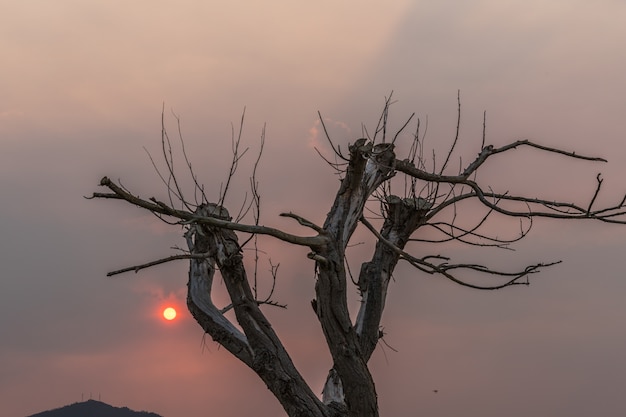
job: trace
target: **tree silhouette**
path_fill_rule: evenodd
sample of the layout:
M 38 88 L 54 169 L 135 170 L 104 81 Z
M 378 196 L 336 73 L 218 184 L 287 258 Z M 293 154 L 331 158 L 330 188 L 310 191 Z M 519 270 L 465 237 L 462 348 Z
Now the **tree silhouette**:
M 459 121 L 454 141 L 437 169 L 437 157 L 426 157 L 419 119 L 413 134 L 404 133 L 413 120 L 412 115 L 393 135 L 389 134 L 388 118 L 391 103 L 391 95 L 385 102 L 378 124 L 371 134 L 367 131 L 344 151 L 331 140 L 319 115 L 334 155 L 321 157 L 341 176 L 341 182 L 324 223 L 319 225 L 291 212 L 280 214 L 296 221 L 309 234 L 294 234 L 260 224 L 260 197 L 256 172 L 262 154 L 265 134 L 261 134 L 261 146 L 250 179 L 250 198 L 234 218 L 223 204 L 245 150 L 240 150 L 242 119 L 238 135 L 233 131 L 233 157 L 230 170 L 216 201 L 210 201 L 193 169 L 180 134 L 182 157 L 191 180 L 193 200 L 185 195 L 180 172 L 174 169 L 172 142 L 163 126 L 162 153 L 166 169 L 157 171 L 168 192 L 167 203 L 154 198 L 144 199 L 105 176 L 99 183 L 109 191 L 93 193 L 92 198 L 119 199 L 153 213 L 169 224 L 183 227 L 187 249 L 176 255 L 114 271 L 110 275 L 139 270 L 166 262 L 183 259 L 189 260 L 188 309 L 203 330 L 256 373 L 280 402 L 289 416 L 378 416 L 377 396 L 368 361 L 383 336 L 381 325 L 389 284 L 397 264 L 404 260 L 419 272 L 442 277 L 461 285 L 481 290 L 494 290 L 517 285 L 529 285 L 529 276 L 559 262 L 535 263 L 517 269 L 501 270 L 478 263 L 455 263 L 450 258 L 433 252 L 416 254 L 411 249 L 415 241 L 422 250 L 427 245 L 453 241 L 472 246 L 506 248 L 525 237 L 532 228 L 534 218 L 585 220 L 624 224 L 626 196 L 610 207 L 593 207 L 604 183 L 598 174 L 594 193 L 583 203 L 538 198 L 493 190 L 476 174 L 486 162 L 521 147 L 574 160 L 606 162 L 603 158 L 591 157 L 525 140 L 518 140 L 499 147 L 486 144 L 484 132 L 477 156 L 454 172 L 450 165 L 459 141 Z M 256 272 L 249 278 L 243 262 L 243 248 L 252 248 L 258 257 L 257 239 L 258 235 L 266 235 L 290 244 L 309 248 L 308 258 L 314 266 L 315 294 L 311 304 L 321 326 L 333 362 L 320 398 L 302 377 L 263 311 L 267 305 L 284 306 L 268 296 L 257 295 Z M 363 263 L 355 278 L 347 266 L 346 251 L 359 224 L 367 229 L 375 244 L 371 259 Z M 519 227 L 510 238 L 490 233 L 487 225 L 497 216 L 519 219 Z M 230 299 L 227 306 L 216 306 L 211 295 L 216 273 L 221 275 Z M 347 294 L 351 286 L 355 286 L 362 301 L 357 313 L 350 315 Z M 407 136 L 413 139 L 408 153 L 400 159 L 395 153 L 397 141 Z M 484 210 L 478 219 L 464 219 L 467 208 Z M 225 315 L 233 310 L 235 322 Z M 272 276 L 275 281 L 277 267 L 272 266 Z

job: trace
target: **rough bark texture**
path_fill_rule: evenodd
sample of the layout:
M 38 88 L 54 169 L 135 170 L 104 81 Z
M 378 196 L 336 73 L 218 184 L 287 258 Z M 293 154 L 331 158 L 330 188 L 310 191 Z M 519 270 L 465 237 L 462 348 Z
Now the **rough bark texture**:
M 476 232 L 492 213 L 519 218 L 545 217 L 555 219 L 594 219 L 605 222 L 626 224 L 626 197 L 616 206 L 592 209 L 603 180 L 598 175 L 595 193 L 587 204 L 580 205 L 565 201 L 554 201 L 496 192 L 478 184 L 474 174 L 489 157 L 523 146 L 578 159 L 597 161 L 602 160 L 535 144 L 528 141 L 518 141 L 498 148 L 483 145 L 478 156 L 457 175 L 444 175 L 445 162 L 439 173 L 426 171 L 422 160 L 396 160 L 393 143 L 375 144 L 365 139 L 359 139 L 351 146 L 341 184 L 324 224 L 320 227 L 292 213 L 282 213 L 317 233 L 313 236 L 298 236 L 258 224 L 258 216 L 253 225 L 233 220 L 223 206 L 206 202 L 203 188 L 195 181 L 196 191 L 203 196 L 203 204 L 197 205 L 186 202 L 176 180 L 173 187 L 168 183 L 170 202 L 178 198 L 180 209 L 152 198 L 143 199 L 105 177 L 99 183 L 112 192 L 94 193 L 92 198 L 120 199 L 186 227 L 185 239 L 190 252 L 109 273 L 109 275 L 141 269 L 175 259 L 190 259 L 187 307 L 204 331 L 257 374 L 291 417 L 379 417 L 375 384 L 367 364 L 381 337 L 381 325 L 389 283 L 398 261 L 402 258 L 424 273 L 437 274 L 456 283 L 474 288 L 492 290 L 515 285 L 528 285 L 527 275 L 558 262 L 530 265 L 516 271 L 497 271 L 476 263 L 454 264 L 443 256 L 414 257 L 404 250 L 411 236 L 420 227 L 429 224 L 444 234 L 443 243 L 452 240 L 479 246 L 505 246 L 524 237 L 529 230 L 522 227 L 521 235 L 508 240 Z M 311 250 L 308 257 L 315 261 L 316 281 L 313 308 L 319 320 L 333 362 L 320 399 L 304 380 L 262 311 L 249 282 L 243 263 L 242 252 L 236 232 L 268 235 L 287 243 L 307 247 Z M 361 296 L 361 305 L 353 323 L 347 304 L 348 281 L 345 260 L 345 251 L 359 222 L 363 223 L 377 239 L 372 258 L 361 265 L 357 286 Z M 470 228 L 455 224 L 457 206 L 465 201 L 477 201 L 488 210 L 483 219 Z M 413 184 L 407 199 L 388 194 L 390 188 L 380 187 L 397 173 L 405 174 Z M 373 196 L 382 203 L 383 224 L 380 230 L 373 227 L 363 215 L 366 202 Z M 232 304 L 220 309 L 212 301 L 212 287 L 216 272 L 221 275 Z M 505 280 L 496 284 L 478 285 L 464 281 L 457 276 L 460 270 Z M 431 221 L 450 207 L 455 209 L 452 219 Z M 176 178 L 169 154 L 164 154 L 171 179 Z M 237 323 L 226 318 L 225 312 L 232 309 Z M 425 199 L 413 196 L 424 191 Z M 383 114 L 385 124 L 389 101 Z M 498 204 L 502 201 L 508 203 L 505 209 Z M 418 191 L 415 186 L 418 181 L 423 183 Z M 444 183 L 448 191 L 439 192 Z M 455 149 L 453 144 L 446 162 Z M 253 194 L 259 199 L 253 184 Z
M 361 138 L 350 149 L 350 162 L 333 205 L 324 225 L 324 229 L 330 237 L 329 243 L 323 250 L 317 263 L 318 278 L 316 284 L 317 312 L 333 361 L 333 369 L 330 373 L 324 389 L 324 403 L 344 402 L 348 411 L 348 416 L 378 417 L 377 395 L 372 377 L 367 366 L 367 358 L 362 349 L 356 330 L 351 321 L 347 305 L 347 284 L 345 266 L 345 250 L 350 238 L 363 214 L 363 210 L 367 200 L 378 186 L 393 175 L 393 164 L 395 157 L 392 144 L 380 144 L 375 146 Z
M 360 287 L 364 300 L 356 326 L 352 322 L 347 304 L 347 279 L 345 267 L 345 249 L 362 215 L 366 203 L 376 189 L 393 175 L 395 157 L 392 144 L 381 144 L 374 146 L 365 139 L 359 139 L 350 149 L 350 162 L 331 210 L 320 233 L 323 238 L 310 246 L 313 251 L 310 257 L 316 261 L 316 310 L 333 362 L 321 401 L 312 392 L 295 368 L 290 358 L 254 298 L 243 267 L 241 251 L 234 231 L 206 224 L 193 224 L 186 235 L 191 254 L 205 254 L 207 258 L 190 260 L 188 307 L 195 319 L 210 336 L 256 372 L 282 404 L 289 416 L 323 416 L 378 417 L 377 393 L 367 363 L 377 343 L 384 302 L 378 298 L 385 295 L 391 273 L 398 260 L 398 255 L 389 250 L 387 246 L 379 244 L 369 267 L 364 267 L 360 279 Z M 420 201 L 390 197 L 388 202 L 389 218 L 381 230 L 385 237 L 403 247 L 410 234 L 420 223 L 424 210 Z M 225 283 L 240 330 L 215 307 L 211 300 L 211 285 L 216 268 L 220 271 Z M 200 206 L 195 214 L 199 217 L 230 221 L 227 210 L 214 204 Z
M 259 308 L 251 290 L 242 261 L 242 256 L 237 237 L 233 231 L 207 226 L 196 225 L 191 228 L 188 234 L 188 242 L 191 253 L 200 254 L 209 254 L 206 259 L 192 259 L 189 273 L 188 294 L 188 307 L 195 319 L 214 340 L 221 344 L 248 366 L 263 380 L 268 388 L 280 402 L 290 417 L 327 417 L 333 415 L 311 390 L 297 370 L 269 322 Z M 210 297 L 212 281 L 216 266 L 219 269 L 232 302 L 232 306 L 238 323 L 243 332 L 239 331 L 213 304 Z M 212 204 L 199 207 L 197 211 L 198 215 L 223 219 L 230 219 L 227 212 L 224 208 Z
M 362 302 L 355 325 L 365 360 L 369 360 L 381 336 L 380 324 L 385 304 L 388 286 L 394 269 L 399 259 L 399 254 L 387 245 L 379 241 L 376 245 L 371 261 L 362 264 L 358 282 Z M 406 198 L 402 199 L 396 196 L 389 196 L 386 200 L 387 214 L 380 233 L 383 237 L 400 249 L 404 248 L 410 236 L 425 220 L 430 204 L 421 198 Z

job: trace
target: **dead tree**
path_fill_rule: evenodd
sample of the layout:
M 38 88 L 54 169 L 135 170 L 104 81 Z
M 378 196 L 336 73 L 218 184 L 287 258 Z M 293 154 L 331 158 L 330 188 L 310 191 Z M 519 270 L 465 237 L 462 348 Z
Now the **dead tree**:
M 409 153 L 400 159 L 395 153 L 396 143 L 413 116 L 391 137 L 387 123 L 391 101 L 387 99 L 376 129 L 350 144 L 346 154 L 327 137 L 335 155 L 325 161 L 341 175 L 341 183 L 324 223 L 320 226 L 292 212 L 280 214 L 298 222 L 309 234 L 297 235 L 261 225 L 259 218 L 260 200 L 256 175 L 257 158 L 251 178 L 251 200 L 234 219 L 224 206 L 224 200 L 243 153 L 239 148 L 241 135 L 233 135 L 233 158 L 228 179 L 214 202 L 209 201 L 189 162 L 181 135 L 182 152 L 194 191 L 193 201 L 184 195 L 179 173 L 175 172 L 171 140 L 163 128 L 162 149 L 166 169 L 158 172 L 168 192 L 169 202 L 143 198 L 105 176 L 100 183 L 108 192 L 96 192 L 90 198 L 119 199 L 153 213 L 170 224 L 183 226 L 187 249 L 181 254 L 112 272 L 108 275 L 138 270 L 173 260 L 189 260 L 188 293 L 187 302 L 189 310 L 203 330 L 256 373 L 280 402 L 289 416 L 336 416 L 367 417 L 378 416 L 377 393 L 367 362 L 383 336 L 381 325 L 389 283 L 399 261 L 406 261 L 421 273 L 439 276 L 459 284 L 482 290 L 492 290 L 529 283 L 529 276 L 558 262 L 537 263 L 515 270 L 502 270 L 476 263 L 456 263 L 441 255 L 411 253 L 411 242 L 432 243 L 455 241 L 470 245 L 505 248 L 526 236 L 531 229 L 533 218 L 588 220 L 624 224 L 626 196 L 614 206 L 593 208 L 604 181 L 598 174 L 595 191 L 584 204 L 494 191 L 476 177 L 477 171 L 489 160 L 515 149 L 524 147 L 574 160 L 607 162 L 603 158 L 590 157 L 520 139 L 502 147 L 486 146 L 484 136 L 476 157 L 453 174 L 449 165 L 458 141 L 458 132 L 442 164 L 438 169 L 425 157 L 418 123 L 413 138 Z M 249 279 L 243 261 L 243 247 L 256 244 L 257 235 L 267 235 L 287 243 L 309 248 L 308 257 L 315 268 L 315 295 L 312 306 L 321 326 L 333 362 L 320 398 L 302 377 L 262 310 L 267 305 L 280 305 L 269 297 L 259 298 L 256 289 L 256 275 Z M 376 245 L 370 260 L 363 263 L 356 279 L 351 276 L 346 264 L 346 250 L 359 224 L 367 229 Z M 482 231 L 493 216 L 519 219 L 520 229 L 509 239 Z M 220 274 L 230 298 L 230 305 L 218 307 L 213 303 L 212 290 L 216 274 Z M 484 210 L 483 216 L 469 225 L 461 222 L 466 204 L 477 201 Z M 358 311 L 352 318 L 348 309 L 347 294 L 353 284 L 362 300 Z M 236 319 L 234 323 L 224 314 L 231 309 Z M 251 210 L 252 221 L 245 222 L 245 214 Z M 400 196 L 391 192 L 403 188 Z M 475 275 L 486 277 L 476 282 Z

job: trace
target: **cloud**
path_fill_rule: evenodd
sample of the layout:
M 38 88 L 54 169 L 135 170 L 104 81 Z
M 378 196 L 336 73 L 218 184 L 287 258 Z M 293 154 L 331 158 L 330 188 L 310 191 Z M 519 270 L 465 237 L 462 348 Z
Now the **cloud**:
M 244 138 L 254 152 L 262 126 L 267 122 L 266 148 L 259 171 L 264 224 L 303 234 L 301 226 L 277 214 L 289 210 L 322 224 L 338 186 L 337 179 L 312 148 L 335 160 L 316 114 L 320 109 L 332 140 L 343 149 L 362 134 L 362 122 L 372 134 L 385 96 L 395 90 L 390 126 L 400 126 L 414 110 L 426 128 L 426 154 L 444 155 L 455 135 L 458 88 L 462 97 L 461 140 L 452 170 L 473 160 L 482 139 L 483 110 L 487 110 L 487 143 L 502 144 L 523 137 L 581 152 L 610 156 L 610 165 L 571 164 L 522 149 L 486 166 L 479 179 L 503 191 L 541 193 L 585 200 L 595 188 L 595 173 L 604 171 L 607 195 L 621 199 L 624 117 L 624 5 L 619 2 L 546 1 L 332 2 L 305 3 L 203 2 L 62 1 L 53 3 L 17 2 L 0 18 L 3 76 L 0 82 L 4 105 L 0 111 L 0 187 L 2 191 L 0 317 L 3 342 L 0 348 L 0 402 L 7 414 L 25 415 L 80 399 L 80 392 L 102 392 L 105 402 L 172 415 L 199 416 L 209 411 L 223 417 L 259 414 L 282 415 L 279 406 L 255 375 L 206 338 L 183 307 L 187 268 L 184 261 L 108 280 L 105 272 L 172 254 L 172 245 L 184 244 L 179 231 L 116 201 L 84 201 L 103 175 L 111 176 L 142 196 L 163 196 L 164 190 L 142 148 L 159 150 L 163 101 L 169 130 L 169 108 L 181 115 L 187 151 L 211 198 L 217 194 L 230 160 L 231 120 L 237 125 L 243 106 L 247 106 Z M 413 414 L 452 415 L 467 412 L 483 415 L 588 415 L 589 403 L 619 415 L 624 402 L 615 388 L 624 386 L 620 358 L 626 344 L 619 331 L 624 316 L 622 266 L 623 230 L 603 225 L 540 222 L 517 253 L 480 251 L 481 261 L 508 267 L 536 260 L 564 259 L 565 263 L 536 276 L 531 287 L 483 295 L 401 266 L 396 272 L 384 321 L 386 339 L 399 353 L 375 351 L 373 365 L 383 413 L 400 417 Z M 319 387 L 330 365 L 319 326 L 309 306 L 314 289 L 313 267 L 304 249 L 289 250 L 286 244 L 264 239 L 264 250 L 281 265 L 275 294 L 290 310 L 267 310 L 273 324 L 293 352 L 294 360 L 314 387 Z M 228 207 L 236 211 L 248 187 L 248 171 L 241 170 Z M 181 320 L 166 326 L 158 315 L 163 302 L 180 303 Z M 367 255 L 367 245 L 350 249 L 353 271 Z M 460 248 L 438 247 L 434 249 L 468 259 L 472 253 Z M 491 225 L 498 234 L 507 223 Z M 262 292 L 270 286 L 263 274 Z
M 318 118 L 308 130 L 309 135 L 307 138 L 307 143 L 310 148 L 318 149 L 327 159 L 332 160 L 334 159 L 334 154 L 328 140 L 333 141 L 333 145 L 344 143 L 348 141 L 358 139 L 353 136 L 351 128 L 345 122 L 334 120 L 328 117 L 324 117 L 324 125 Z M 326 136 L 326 132 L 328 132 L 328 139 Z

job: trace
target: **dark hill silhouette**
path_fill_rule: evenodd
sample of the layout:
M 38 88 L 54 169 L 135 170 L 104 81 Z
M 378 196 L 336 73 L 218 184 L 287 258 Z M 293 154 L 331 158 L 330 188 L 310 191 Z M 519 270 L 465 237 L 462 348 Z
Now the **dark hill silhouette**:
M 50 410 L 28 416 L 29 417 L 163 417 L 155 413 L 143 411 L 133 411 L 126 407 L 115 407 L 102 402 L 90 399 L 84 402 L 76 403 L 52 410 Z

